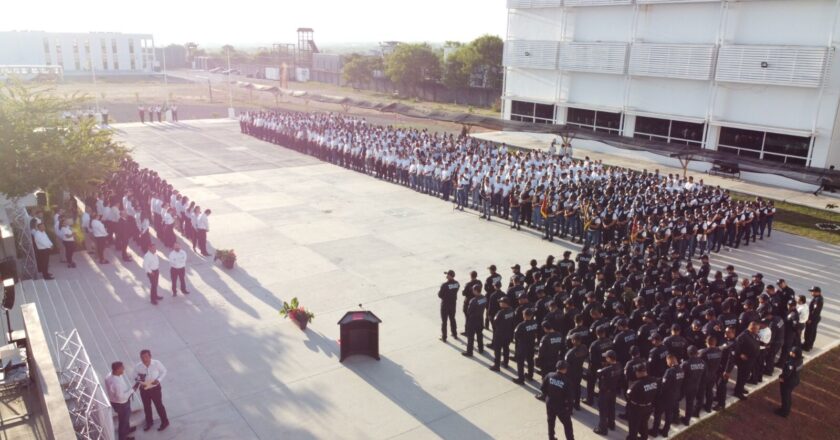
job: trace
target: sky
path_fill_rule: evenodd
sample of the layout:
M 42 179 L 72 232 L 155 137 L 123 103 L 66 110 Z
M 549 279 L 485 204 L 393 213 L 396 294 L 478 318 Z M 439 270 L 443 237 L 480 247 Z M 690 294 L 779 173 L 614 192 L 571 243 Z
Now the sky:
M 468 41 L 484 34 L 504 36 L 506 29 L 506 0 L 238 0 L 234 1 L 190 0 L 111 0 L 1 0 L 0 31 L 15 30 L 37 30 L 53 32 L 92 32 L 152 33 L 157 46 L 193 41 L 206 48 L 227 44 L 252 47 L 296 42 L 296 29 L 300 27 L 314 28 L 316 44 L 352 43 L 390 41 L 417 42 Z

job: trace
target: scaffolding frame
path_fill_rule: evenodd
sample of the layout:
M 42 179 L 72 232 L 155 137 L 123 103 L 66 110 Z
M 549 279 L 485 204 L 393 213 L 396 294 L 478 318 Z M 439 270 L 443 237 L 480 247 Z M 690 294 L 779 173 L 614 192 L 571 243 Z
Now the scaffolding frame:
M 77 438 L 85 440 L 114 440 L 114 427 L 111 406 L 104 389 L 101 384 L 79 335 L 77 329 L 73 329 L 66 337 L 63 332 L 56 332 L 57 361 L 60 380 L 68 397 L 68 406 Z
M 12 198 L 6 208 L 7 214 L 10 220 L 14 236 L 18 254 L 22 256 L 18 265 L 20 270 L 19 275 L 19 279 L 34 279 L 37 274 L 37 267 L 32 237 L 32 231 L 30 225 L 30 216 L 18 198 Z

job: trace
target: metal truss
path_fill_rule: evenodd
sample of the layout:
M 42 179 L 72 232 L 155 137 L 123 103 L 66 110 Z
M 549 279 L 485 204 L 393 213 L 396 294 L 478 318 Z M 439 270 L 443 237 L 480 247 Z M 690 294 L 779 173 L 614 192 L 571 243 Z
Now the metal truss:
M 62 332 L 56 332 L 57 359 L 60 379 L 69 398 L 68 405 L 75 431 L 78 439 L 89 440 L 114 440 L 114 427 L 111 406 L 106 394 L 92 365 L 77 330 L 73 329 L 66 337 Z

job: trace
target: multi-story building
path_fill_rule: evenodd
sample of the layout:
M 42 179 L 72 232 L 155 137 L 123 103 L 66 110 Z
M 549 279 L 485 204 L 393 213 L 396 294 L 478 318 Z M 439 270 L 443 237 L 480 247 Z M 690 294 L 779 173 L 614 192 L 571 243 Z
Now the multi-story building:
M 508 0 L 508 29 L 505 46 L 505 79 L 503 115 L 506 119 L 570 125 L 628 137 L 684 144 L 779 163 L 824 167 L 840 164 L 840 71 L 836 54 L 840 0 Z
M 96 75 L 127 74 L 138 74 L 154 72 L 156 62 L 153 37 L 149 34 L 131 34 L 95 32 L 89 33 L 54 33 L 38 31 L 10 31 L 0 33 L 0 65 L 12 66 L 21 65 L 61 66 L 65 76 L 74 75 L 90 75 L 93 70 Z

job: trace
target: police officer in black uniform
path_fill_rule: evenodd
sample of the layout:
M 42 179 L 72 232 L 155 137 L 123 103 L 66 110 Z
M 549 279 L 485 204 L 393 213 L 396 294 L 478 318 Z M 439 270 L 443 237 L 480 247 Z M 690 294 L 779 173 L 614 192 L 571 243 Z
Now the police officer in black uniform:
M 454 278 L 456 273 L 452 270 L 448 270 L 445 274 L 447 278 L 445 282 L 441 285 L 437 296 L 441 299 L 441 305 L 440 309 L 441 313 L 441 341 L 447 342 L 447 320 L 449 323 L 452 336 L 456 339 L 458 338 L 455 316 L 457 305 L 457 295 L 460 285 Z
M 733 391 L 734 395 L 742 400 L 746 399 L 746 393 L 745 386 L 748 379 L 751 375 L 758 358 L 760 348 L 757 336 L 759 325 L 759 321 L 751 321 L 748 326 L 736 339 L 735 360 L 738 370 L 738 374 L 735 387 Z
M 587 394 L 585 404 L 592 406 L 595 402 L 595 385 L 599 380 L 597 372 L 601 369 L 603 362 L 603 354 L 613 349 L 613 344 L 608 335 L 608 325 L 601 325 L 596 328 L 597 339 L 590 344 L 589 351 L 587 386 Z
M 581 335 L 577 333 L 571 333 L 572 346 L 565 354 L 564 359 L 568 365 L 568 374 L 572 389 L 572 396 L 575 409 L 580 410 L 581 388 L 581 382 L 583 374 L 583 364 L 588 355 L 588 349 L 582 344 L 583 340 Z
M 656 377 L 662 377 L 667 367 L 667 362 L 666 358 L 668 351 L 666 347 L 661 342 L 661 336 L 657 333 L 653 333 L 649 339 L 653 342 L 654 346 L 650 351 L 648 358 L 647 372 Z
M 494 328 L 492 341 L 492 345 L 494 352 L 494 365 L 489 368 L 493 371 L 499 371 L 503 361 L 505 367 L 508 366 L 510 351 L 510 344 L 513 339 L 514 328 L 513 324 L 515 311 L 511 307 L 509 298 L 502 296 L 499 300 L 500 309 L 495 315 L 493 319 L 493 326 Z
M 801 351 L 800 347 L 793 347 L 787 355 L 789 357 L 785 361 L 780 378 L 781 407 L 774 412 L 781 417 L 787 417 L 790 413 L 792 402 L 792 395 L 793 389 L 800 383 L 800 372 L 803 367 L 803 363 Z
M 638 379 L 628 390 L 626 394 L 628 409 L 629 433 L 627 439 L 631 440 L 642 439 L 647 439 L 648 435 L 648 422 L 653 411 L 653 404 L 657 399 L 660 387 L 659 378 L 647 375 L 647 366 L 643 364 L 636 367 L 636 375 Z
M 809 317 L 805 324 L 804 339 L 802 346 L 803 351 L 810 351 L 813 347 L 815 341 L 818 325 L 821 320 L 821 312 L 823 308 L 824 300 L 821 292 L 821 288 L 817 286 L 813 286 L 809 291 L 813 297 L 808 305 L 809 309 Z
M 685 378 L 683 386 L 683 393 L 686 401 L 685 414 L 682 420 L 683 425 L 688 426 L 695 411 L 695 405 L 702 381 L 706 373 L 706 365 L 701 358 L 697 349 L 695 346 L 689 346 L 687 351 L 688 357 L 681 365 L 685 373 Z
M 536 397 L 545 399 L 547 413 L 548 433 L 549 440 L 556 440 L 555 431 L 556 419 L 559 418 L 564 427 L 565 435 L 567 440 L 574 440 L 573 428 L 571 419 L 573 394 L 568 376 L 566 375 L 568 366 L 565 361 L 561 360 L 556 363 L 556 372 L 548 374 L 544 377 L 541 387 L 541 395 Z
M 720 366 L 723 354 L 721 350 L 717 345 L 717 337 L 713 335 L 709 335 L 706 339 L 706 348 L 700 349 L 700 356 L 706 365 L 706 373 L 703 379 L 698 397 L 698 401 L 694 416 L 699 417 L 700 408 L 702 407 L 707 413 L 711 413 L 713 401 L 713 392 Z
M 599 425 L 594 431 L 596 434 L 607 435 L 609 429 L 615 429 L 615 409 L 617 393 L 620 380 L 623 374 L 622 370 L 617 361 L 617 353 L 613 350 L 608 350 L 602 354 L 605 359 L 605 365 L 597 371 L 599 394 L 598 402 L 599 418 Z
M 680 366 L 677 357 L 672 354 L 668 354 L 666 358 L 668 368 L 661 379 L 661 387 L 655 403 L 654 419 L 650 434 L 652 436 L 662 435 L 663 437 L 667 437 L 670 429 L 671 423 L 678 419 L 679 403 L 683 387 L 685 375 L 684 371 Z M 664 419 L 664 425 L 660 428 L 660 424 Z
M 527 379 L 533 379 L 534 369 L 534 355 L 537 331 L 539 324 L 535 321 L 533 309 L 527 308 L 522 311 L 524 320 L 516 326 L 514 333 L 515 353 L 515 357 L 517 364 L 517 377 L 512 379 L 516 384 L 523 384 L 526 378 L 525 371 L 526 363 L 528 371 Z
M 548 321 L 543 321 L 542 326 L 544 334 L 541 338 L 538 351 L 537 362 L 540 370 L 540 374 L 544 376 L 554 371 L 557 362 L 560 358 L 561 354 L 565 347 L 565 340 L 553 327 Z
M 478 350 L 479 354 L 484 352 L 483 345 L 483 329 L 484 313 L 487 306 L 487 301 L 486 297 L 482 295 L 481 285 L 474 284 L 472 288 L 473 298 L 470 300 L 467 311 L 467 319 L 465 324 L 467 336 L 467 349 L 461 354 L 467 357 L 473 356 L 474 341 L 477 342 Z
M 466 283 L 462 292 L 462 296 L 464 297 L 463 304 L 463 312 L 466 320 L 468 315 L 468 311 L 467 311 L 469 304 L 473 297 L 473 293 L 474 286 L 478 285 L 480 290 L 482 285 L 481 281 L 477 277 L 478 275 L 476 271 L 470 271 L 470 280 Z M 460 333 L 466 337 L 467 331 Z

